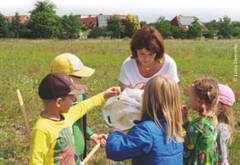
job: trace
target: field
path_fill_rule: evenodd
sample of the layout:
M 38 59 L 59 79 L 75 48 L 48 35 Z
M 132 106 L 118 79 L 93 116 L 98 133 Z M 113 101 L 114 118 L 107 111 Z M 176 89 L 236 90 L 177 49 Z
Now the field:
M 130 53 L 129 44 L 129 40 L 66 40 L 62 41 L 56 40 L 0 40 L 0 112 L 0 164 L 28 164 L 29 154 L 29 142 L 24 125 L 24 121 L 19 108 L 16 95 L 16 89 L 20 89 L 24 98 L 25 105 L 29 115 L 30 125 L 33 126 L 42 108 L 41 102 L 37 95 L 38 85 L 40 81 L 49 71 L 51 61 L 57 55 L 66 52 L 70 52 L 76 54 L 88 66 L 96 68 L 95 74 L 91 77 L 83 80 L 82 83 L 88 85 L 89 89 L 89 97 L 111 86 L 116 86 L 118 83 L 118 76 L 122 62 Z M 181 81 L 180 86 L 182 93 L 182 97 L 184 104 L 186 100 L 185 89 L 194 79 L 204 76 L 209 76 L 217 78 L 221 82 L 229 85 L 233 88 L 237 98 L 240 98 L 240 69 L 239 62 L 240 56 L 236 59 L 237 55 L 240 55 L 240 40 L 221 40 L 217 41 L 211 40 L 207 41 L 173 40 L 166 40 L 167 53 L 174 58 L 177 64 L 179 76 Z M 229 159 L 231 165 L 240 165 L 240 133 L 239 129 L 240 125 L 240 104 L 239 102 L 234 106 L 234 111 L 236 123 L 236 130 L 231 144 L 229 147 Z M 107 129 L 102 118 L 101 110 L 97 109 L 89 113 L 88 118 L 89 125 L 98 133 L 102 132 L 107 133 Z M 119 164 L 106 159 L 102 148 L 88 164 Z M 234 57 L 234 47 L 235 43 L 239 45 Z M 129 164 L 128 160 L 120 164 Z

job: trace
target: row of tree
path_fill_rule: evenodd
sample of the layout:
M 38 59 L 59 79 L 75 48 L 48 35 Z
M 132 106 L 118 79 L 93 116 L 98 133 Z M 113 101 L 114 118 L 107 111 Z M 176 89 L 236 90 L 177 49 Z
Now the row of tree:
M 76 16 L 70 15 L 65 15 L 61 17 L 59 17 L 56 13 L 55 8 L 56 8 L 54 4 L 48 1 L 40 1 L 36 2 L 35 7 L 31 12 L 30 10 L 30 18 L 28 22 L 24 24 L 21 23 L 20 20 L 18 13 L 16 13 L 14 19 L 10 22 L 6 20 L 4 16 L 0 13 L 0 37 L 5 37 L 12 38 L 10 37 L 19 38 L 51 38 L 72 39 L 79 38 L 79 33 L 81 29 L 80 21 L 79 20 Z
M 178 39 L 194 39 L 203 37 L 208 38 L 218 38 L 223 39 L 236 38 L 240 38 L 240 22 L 232 22 L 230 18 L 226 16 L 217 20 L 210 21 L 209 23 L 205 24 L 208 30 L 207 32 L 203 30 L 204 26 L 200 21 L 196 19 L 187 29 L 185 28 L 174 26 L 167 20 L 163 17 L 160 17 L 156 22 L 148 24 L 145 22 L 139 22 L 136 16 L 131 15 L 127 15 L 126 19 L 121 19 L 117 16 L 109 17 L 107 27 L 100 27 L 89 28 L 82 25 L 80 23 L 79 17 L 71 15 L 65 15 L 61 17 L 56 14 L 56 6 L 49 1 L 39 1 L 35 3 L 35 7 L 30 13 L 30 18 L 28 22 L 24 24 L 21 23 L 19 15 L 17 13 L 12 21 L 7 21 L 4 16 L 0 12 L 0 38 L 8 37 L 9 38 L 48 38 L 71 39 L 75 39 L 80 37 L 81 32 L 86 31 L 89 38 L 96 38 L 100 37 L 113 38 L 119 38 L 130 37 L 139 29 L 143 26 L 150 25 L 156 27 L 161 33 L 164 38 L 169 39 L 175 38 Z
M 223 18 L 219 18 L 219 20 L 213 20 L 209 22 L 204 25 L 198 20 L 193 21 L 190 26 L 186 29 L 179 27 L 171 25 L 170 21 L 166 20 L 164 17 L 160 17 L 157 22 L 151 24 L 154 26 L 160 31 L 164 38 L 170 38 L 168 39 L 174 38 L 179 39 L 194 39 L 203 37 L 207 38 L 226 39 L 236 38 L 240 38 L 240 22 L 232 22 L 230 17 L 224 16 Z M 204 27 L 206 27 L 208 31 L 204 31 Z
M 119 16 L 113 16 L 109 18 L 107 23 L 107 27 L 98 27 L 92 28 L 88 36 L 90 38 L 97 38 L 101 36 L 103 37 L 118 38 L 131 37 L 136 31 L 140 29 L 140 23 L 136 16 L 132 15 L 128 14 L 130 15 L 127 15 L 126 19 L 120 19 Z
M 149 25 L 153 26 L 161 32 L 163 38 L 168 39 L 195 39 L 205 37 L 203 38 L 219 39 L 223 39 L 240 38 L 240 22 L 232 22 L 230 17 L 225 16 L 217 20 L 213 20 L 205 24 L 201 23 L 197 18 L 186 28 L 176 26 L 172 25 L 170 21 L 165 19 L 164 17 L 160 17 L 156 22 L 148 24 L 143 21 L 139 23 L 137 19 L 130 15 L 131 19 L 121 20 L 117 17 L 113 17 L 109 19 L 107 28 L 93 28 L 89 36 L 89 37 L 96 38 L 100 36 L 106 37 L 109 36 L 116 38 L 131 37 L 134 32 L 143 26 Z
M 80 20 L 79 17 L 72 15 L 65 15 L 61 17 L 56 14 L 56 6 L 49 1 L 37 1 L 34 9 L 30 13 L 30 18 L 28 22 L 24 24 L 21 23 L 20 17 L 17 12 L 13 20 L 9 21 L 0 13 L 0 38 L 48 38 L 71 39 L 76 39 L 80 37 L 81 32 L 86 31 L 88 32 L 88 37 L 93 38 L 103 37 L 118 38 L 127 37 L 131 37 L 136 30 L 140 29 L 140 25 L 138 19 L 132 15 L 128 15 L 125 20 L 120 20 L 119 16 L 114 16 L 108 19 L 108 26 L 103 28 L 94 28 L 90 29 L 85 26 L 80 24 Z

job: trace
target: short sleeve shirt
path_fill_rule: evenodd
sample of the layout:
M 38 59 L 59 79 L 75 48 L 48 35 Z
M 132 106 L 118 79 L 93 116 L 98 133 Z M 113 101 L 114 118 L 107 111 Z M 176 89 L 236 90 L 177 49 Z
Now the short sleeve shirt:
M 179 80 L 177 72 L 177 67 L 175 62 L 169 55 L 165 54 L 164 57 L 165 58 L 164 61 L 163 65 L 157 73 L 156 73 L 152 76 L 147 78 L 141 75 L 140 73 L 135 59 L 132 59 L 129 57 L 123 62 L 120 73 L 119 77 L 119 81 L 124 84 L 128 86 L 130 86 L 130 88 L 139 88 L 145 85 L 149 79 L 158 75 L 162 75 L 168 77 L 172 79 L 176 82 L 177 82 L 178 84 Z

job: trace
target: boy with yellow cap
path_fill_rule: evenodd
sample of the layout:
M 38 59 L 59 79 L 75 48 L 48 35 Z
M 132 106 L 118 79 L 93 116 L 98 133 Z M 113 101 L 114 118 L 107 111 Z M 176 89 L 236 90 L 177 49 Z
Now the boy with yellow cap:
M 77 88 L 83 92 L 79 95 L 78 95 L 75 101 L 80 102 L 85 99 L 87 88 L 84 86 L 80 84 L 80 79 L 83 77 L 90 77 L 95 71 L 95 70 L 89 67 L 85 66 L 77 56 L 73 54 L 69 53 L 59 54 L 52 62 L 51 65 L 51 72 L 54 73 L 66 73 L 70 75 L 76 87 Z M 102 145 L 105 144 L 106 135 L 104 134 L 95 134 L 86 124 L 86 116 L 84 116 L 73 124 L 73 131 L 75 143 L 75 148 L 76 152 L 80 158 L 81 159 L 83 159 L 86 155 L 86 139 L 90 139 L 96 143 L 101 143 Z

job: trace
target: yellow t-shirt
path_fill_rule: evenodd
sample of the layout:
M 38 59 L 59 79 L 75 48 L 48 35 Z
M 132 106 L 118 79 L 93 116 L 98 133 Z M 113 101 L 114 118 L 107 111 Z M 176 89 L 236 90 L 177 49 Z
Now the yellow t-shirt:
M 78 158 L 75 154 L 74 143 L 74 139 L 72 131 L 72 126 L 74 122 L 80 118 L 86 113 L 90 110 L 98 106 L 101 106 L 104 102 L 103 92 L 102 93 L 81 102 L 71 107 L 67 113 L 63 114 L 65 120 L 59 121 L 55 121 L 40 117 L 36 123 L 32 131 L 31 152 L 30 164 L 35 165 L 39 164 L 44 165 L 51 165 L 55 164 L 64 165 L 73 165 Z

